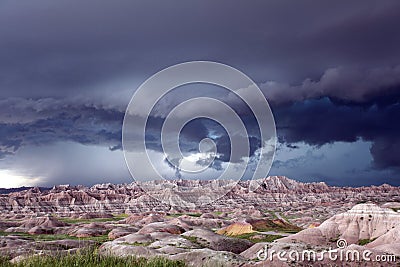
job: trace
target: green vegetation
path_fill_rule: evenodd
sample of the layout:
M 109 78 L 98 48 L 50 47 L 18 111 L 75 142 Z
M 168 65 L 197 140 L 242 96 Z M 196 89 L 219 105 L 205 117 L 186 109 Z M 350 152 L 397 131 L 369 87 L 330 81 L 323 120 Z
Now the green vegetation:
M 282 213 L 280 213 L 280 215 L 285 221 L 290 222 L 288 217 Z
M 400 209 L 400 208 L 391 208 L 393 211 L 398 212 Z
M 131 243 L 129 242 L 123 242 L 120 244 L 124 245 L 135 246 L 147 246 L 151 244 L 151 242 L 144 242 L 146 243 L 136 242 Z
M 15 235 L 23 237 L 32 239 L 36 241 L 47 241 L 62 240 L 66 239 L 75 240 L 92 240 L 101 243 L 108 241 L 109 241 L 108 235 L 104 235 L 91 237 L 83 237 L 79 238 L 74 236 L 70 236 L 66 234 L 43 234 L 31 235 L 27 233 L 19 232 L 15 232 L 11 233 L 7 232 L 0 232 L 0 236 Z
M 281 212 L 270 210 L 263 210 L 264 214 L 269 214 L 272 219 L 272 220 L 277 219 L 279 219 L 279 215 L 278 217 L 277 212 L 285 221 L 290 222 L 290 220 L 295 219 L 298 217 L 294 215 L 288 216 L 286 215 Z
M 269 214 L 272 218 L 273 219 L 278 219 L 278 218 L 275 213 L 274 211 L 270 210 L 264 210 L 265 215 L 266 214 Z
M 372 239 L 361 239 L 358 241 L 358 245 L 361 245 L 362 246 L 367 244 L 375 240 L 376 238 Z
M 301 228 L 294 226 L 291 225 L 286 227 L 284 226 L 279 226 L 275 225 L 275 226 L 262 225 L 258 225 L 258 226 L 253 227 L 254 230 L 260 232 L 272 232 L 291 233 L 297 233 L 302 230 Z
M 121 213 L 123 214 L 115 214 L 113 215 L 115 219 L 121 220 L 126 218 L 129 217 L 129 214 Z
M 280 231 L 284 233 L 293 234 L 297 233 L 302 230 L 301 228 L 299 229 L 281 229 Z
M 271 231 L 275 232 L 292 233 L 296 233 L 302 230 L 303 229 L 295 225 L 289 223 L 283 220 L 277 219 L 271 220 L 267 219 L 263 220 L 264 219 L 257 220 L 259 219 L 255 219 L 248 222 L 253 225 L 253 230 L 260 232 L 267 232 Z
M 182 267 L 186 266 L 184 262 L 180 261 L 174 261 L 159 257 L 150 259 L 133 257 L 127 257 L 105 256 L 99 255 L 95 249 L 86 249 L 74 254 L 47 256 L 33 256 L 16 264 L 11 264 L 8 257 L 0 256 L 0 266 L 9 267 L 71 267 L 75 266 L 90 267 L 107 267 L 109 266 L 118 267 Z
M 249 233 L 233 236 L 234 237 L 242 239 L 246 239 L 253 242 L 257 243 L 262 242 L 272 242 L 277 239 L 284 237 L 280 235 L 275 235 L 267 234 L 269 235 L 261 234 L 260 234 L 256 232 L 252 233 Z M 252 238 L 256 235 L 259 235 L 263 237 L 261 238 Z
M 199 238 L 194 236 L 189 236 L 181 235 L 181 237 L 186 239 L 193 243 L 194 244 L 196 244 L 203 248 L 205 247 L 205 244 L 201 242 L 200 241 L 204 240 L 202 239 L 199 240 Z M 206 243 L 208 243 L 207 241 Z
M 73 224 L 82 223 L 86 224 L 94 222 L 107 222 L 118 221 L 126 218 L 130 215 L 124 214 L 119 214 L 117 215 L 113 215 L 113 217 L 109 218 L 101 218 L 83 219 L 79 219 L 63 218 L 58 218 L 58 220 L 59 220 L 66 223 Z
M 194 236 L 188 236 L 182 235 L 180 236 L 192 242 L 193 243 L 199 243 L 198 240 L 198 238 Z

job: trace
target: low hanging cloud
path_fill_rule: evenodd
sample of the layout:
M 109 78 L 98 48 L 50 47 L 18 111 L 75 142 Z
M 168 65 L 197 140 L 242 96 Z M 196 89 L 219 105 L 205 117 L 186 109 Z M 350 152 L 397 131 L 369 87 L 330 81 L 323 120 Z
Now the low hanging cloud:
M 360 91 L 351 98 L 352 103 L 343 102 L 339 104 L 335 101 L 333 94 L 324 94 L 320 93 L 316 99 L 298 100 L 291 104 L 287 103 L 288 98 L 281 98 L 288 104 L 278 105 L 273 101 L 273 110 L 278 129 L 278 135 L 281 141 L 287 145 L 303 142 L 317 146 L 338 141 L 351 142 L 361 139 L 371 142 L 372 146 L 370 151 L 374 160 L 373 165 L 377 168 L 400 168 L 398 152 L 400 129 L 397 121 L 400 116 L 400 108 L 396 101 L 400 95 L 399 90 L 394 86 L 386 91 L 391 94 L 390 102 L 380 101 L 382 95 L 372 96 L 379 84 L 377 85 Z M 68 100 L 52 99 L 36 99 L 11 98 L 1 100 L 0 131 L 0 157 L 4 158 L 12 155 L 23 146 L 42 145 L 66 141 L 70 141 L 86 145 L 97 145 L 107 147 L 111 150 L 121 150 L 121 130 L 124 113 L 118 109 L 111 108 L 88 102 L 79 103 Z M 215 133 L 215 126 L 211 127 L 208 121 L 195 121 L 182 132 L 182 148 L 190 151 L 197 148 L 198 141 Z M 155 151 L 161 151 L 158 135 L 162 125 L 162 118 L 155 117 L 150 121 L 158 123 L 151 123 L 147 136 L 149 148 Z M 217 160 L 223 162 L 230 159 L 229 140 L 222 135 L 216 139 L 218 153 L 222 156 Z M 259 140 L 251 135 L 250 142 L 250 157 L 259 146 Z M 243 120 L 249 129 L 256 129 L 254 120 L 243 116 Z M 398 68 L 382 68 L 390 71 L 385 72 L 392 74 L 398 70 Z M 353 84 L 354 80 L 348 79 L 346 84 Z M 379 101 L 380 105 L 369 105 Z M 380 88 L 389 88 L 389 84 L 385 85 Z M 327 84 L 327 82 L 319 82 L 315 84 Z M 297 95 L 290 100 L 299 99 Z M 395 83 L 395 76 L 391 85 Z M 365 80 L 372 81 L 372 77 Z M 370 97 L 360 97 L 361 95 Z
M 38 145 L 47 145 L 53 143 L 64 141 L 71 141 L 86 145 L 94 145 L 109 146 L 111 150 L 121 147 L 121 128 L 123 112 L 113 109 L 109 109 L 87 103 L 85 104 L 72 102 L 67 100 L 53 99 L 40 99 L 36 100 L 20 98 L 1 99 L 0 132 L 0 157 L 14 154 L 21 146 Z
M 367 103 L 379 96 L 392 94 L 398 92 L 400 88 L 400 65 L 393 67 L 369 68 L 341 67 L 331 68 L 325 71 L 319 80 L 306 79 L 299 85 L 292 85 L 271 81 L 260 84 L 260 87 L 267 98 L 272 104 L 278 105 L 299 102 L 309 99 L 317 99 L 326 97 L 345 102 L 362 104 Z
M 301 85 L 293 86 L 276 82 L 263 83 L 260 86 L 272 106 L 278 129 L 278 135 L 281 141 L 289 146 L 298 142 L 319 146 L 337 141 L 352 142 L 362 139 L 372 143 L 370 151 L 374 161 L 373 166 L 377 168 L 400 168 L 399 154 L 400 130 L 397 121 L 400 116 L 400 66 L 393 67 L 369 68 L 359 68 L 339 67 L 326 70 L 319 80 L 306 79 Z M 70 141 L 86 145 L 96 145 L 108 147 L 112 151 L 121 149 L 121 131 L 124 112 L 122 106 L 104 105 L 88 100 L 44 98 L 37 99 L 17 98 L 0 99 L 0 158 L 10 156 L 23 146 L 50 144 L 65 141 Z M 196 121 L 182 132 L 182 148 L 191 151 L 196 148 L 199 141 L 215 133 L 215 126 L 205 121 Z M 156 116 L 151 118 L 147 134 L 148 148 L 161 152 L 159 133 L 164 119 Z M 220 163 L 228 161 L 230 156 L 229 141 L 224 134 L 216 138 Z M 254 118 L 247 117 L 248 110 L 239 108 L 243 104 L 233 100 L 228 96 L 225 101 L 240 112 L 249 131 L 256 129 Z M 250 157 L 260 145 L 255 133 L 250 138 Z
M 369 107 L 338 105 L 327 98 L 316 100 L 311 100 L 304 102 L 298 102 L 292 105 L 278 108 L 275 109 L 275 113 L 280 141 L 287 144 L 293 144 L 301 142 L 319 147 L 325 144 L 339 141 L 348 142 L 355 142 L 359 139 L 366 141 L 370 141 L 372 144 L 370 151 L 373 158 L 373 167 L 381 169 L 388 168 L 400 168 L 399 146 L 400 142 L 400 125 L 397 120 L 400 116 L 400 107 L 398 103 L 379 107 L 375 105 Z

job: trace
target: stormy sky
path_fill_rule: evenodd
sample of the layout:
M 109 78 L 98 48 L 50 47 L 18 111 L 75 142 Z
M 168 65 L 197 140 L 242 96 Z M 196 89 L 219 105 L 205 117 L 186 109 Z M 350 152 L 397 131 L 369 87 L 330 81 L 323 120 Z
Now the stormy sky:
M 234 67 L 245 73 L 256 82 L 269 102 L 275 118 L 278 138 L 277 150 L 270 174 L 287 176 L 300 181 L 324 181 L 332 185 L 356 186 L 387 183 L 400 186 L 400 1 L 389 1 L 208 1 L 65 1 L 20 1 L 2 0 L 0 4 L 0 187 L 31 185 L 50 186 L 56 184 L 130 183 L 132 179 L 126 167 L 121 147 L 122 121 L 129 101 L 135 91 L 148 77 L 169 66 L 187 61 L 200 60 L 217 61 Z M 156 132 L 162 125 L 161 115 L 179 102 L 194 96 L 206 95 L 227 100 L 226 92 L 213 86 L 190 86 L 160 101 L 149 123 L 148 147 L 157 159 L 160 167 L 175 178 L 177 174 L 167 161 L 162 159 Z M 189 153 L 202 138 L 213 137 L 221 156 L 212 167 L 215 172 L 219 172 L 229 155 L 229 141 L 219 125 L 208 120 L 196 120 L 183 129 L 181 144 Z M 255 155 L 260 144 L 254 124 L 254 120 L 240 104 L 233 104 L 250 130 L 250 157 Z

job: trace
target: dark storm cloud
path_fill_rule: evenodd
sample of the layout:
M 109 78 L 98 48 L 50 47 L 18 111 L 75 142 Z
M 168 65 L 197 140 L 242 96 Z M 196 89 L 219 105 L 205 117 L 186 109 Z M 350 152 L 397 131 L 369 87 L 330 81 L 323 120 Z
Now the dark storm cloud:
M 327 97 L 344 104 L 351 104 L 351 103 L 368 105 L 383 99 L 383 97 L 391 98 L 392 102 L 396 102 L 400 93 L 400 65 L 393 67 L 371 68 L 341 67 L 333 68 L 326 70 L 319 80 L 314 81 L 309 78 L 304 80 L 301 84 L 296 86 L 273 82 L 269 82 L 265 83 L 260 86 L 269 101 L 276 105 L 280 105 L 290 103 L 303 101 L 309 99 L 317 99 Z
M 111 150 L 121 149 L 121 125 L 127 102 L 138 85 L 154 73 L 170 65 L 191 60 L 213 60 L 228 64 L 241 70 L 257 82 L 272 105 L 280 138 L 289 147 L 296 148 L 296 141 L 318 146 L 337 141 L 353 142 L 360 138 L 372 142 L 371 150 L 376 168 L 396 168 L 400 167 L 399 138 L 400 66 L 400 1 L 235 1 L 202 1 L 197 3 L 181 1 L 57 1 L 45 0 L 24 2 L 4 0 L 0 2 L 0 158 L 12 155 L 23 146 L 49 144 L 61 141 L 73 141 L 81 144 L 106 146 Z M 182 133 L 182 148 L 193 152 L 200 139 L 214 135 L 221 158 L 214 163 L 214 169 L 220 169 L 222 163 L 229 158 L 229 142 L 225 135 L 215 135 L 209 124 L 198 121 Z M 155 151 L 161 151 L 158 133 L 164 119 L 153 116 L 146 137 L 148 147 Z M 254 120 L 247 116 L 248 110 L 241 109 L 242 118 L 250 132 L 251 156 L 260 145 Z
M 288 106 L 275 109 L 275 113 L 278 130 L 282 141 L 288 143 L 304 142 L 313 145 L 320 146 L 327 143 L 332 143 L 336 141 L 353 142 L 360 138 L 366 141 L 372 141 L 371 153 L 374 160 L 374 166 L 378 168 L 400 168 L 399 153 L 397 149 L 400 142 L 400 125 L 397 120 L 400 116 L 400 105 L 397 103 L 381 107 L 374 105 L 368 107 L 360 106 L 348 106 L 335 104 L 327 98 L 317 100 L 310 100 Z
M 256 134 L 248 136 L 238 136 L 240 135 L 229 136 L 225 129 L 219 124 L 209 119 L 199 118 L 201 119 L 194 119 L 185 125 L 180 133 L 174 133 L 177 137 L 179 134 L 179 146 L 183 154 L 186 155 L 193 153 L 200 153 L 199 146 L 200 141 L 206 138 L 212 139 L 215 143 L 218 156 L 215 160 L 216 164 L 212 166 L 220 170 L 222 162 L 231 162 L 235 163 L 242 162 L 244 157 L 254 157 L 256 150 L 261 147 L 261 137 Z M 164 119 L 151 117 L 146 130 L 146 142 L 147 148 L 160 152 L 164 152 L 161 144 L 161 129 Z M 239 143 L 245 143 L 247 138 L 249 142 L 249 151 L 242 151 L 231 157 L 231 144 L 233 138 Z M 243 120 L 244 125 L 248 128 L 250 132 L 257 132 L 258 126 L 254 119 L 250 119 L 246 116 Z
M 237 1 L 234 5 L 229 1 L 204 1 L 195 4 L 179 1 L 147 1 L 138 3 L 134 1 L 57 1 L 44 0 L 31 2 L 2 1 L 0 8 L 0 96 L 43 97 L 57 97 L 88 92 L 96 94 L 100 87 L 113 82 L 132 79 L 130 85 L 136 86 L 150 75 L 165 67 L 182 61 L 204 59 L 217 60 L 234 66 L 244 71 L 257 81 L 275 80 L 289 83 L 298 82 L 307 77 L 318 77 L 324 70 L 334 66 L 360 65 L 367 66 L 387 66 L 398 64 L 400 41 L 398 12 L 400 7 L 399 1 L 317 1 L 251 1 Z M 111 84 L 107 92 L 113 89 Z
M 79 104 L 71 102 L 51 99 L 41 99 L 36 101 L 18 98 L 14 98 L 1 101 L 3 111 L 1 115 L 0 130 L 0 150 L 3 155 L 9 155 L 17 151 L 21 146 L 28 145 L 43 145 L 63 141 L 73 141 L 81 144 L 110 146 L 111 150 L 120 147 L 121 139 L 121 128 L 123 113 L 116 110 L 108 109 L 88 104 Z
M 399 153 L 400 149 L 399 131 L 397 131 L 397 136 L 384 137 L 380 137 L 375 140 L 371 148 L 371 152 L 374 158 L 374 162 L 377 167 L 382 169 L 394 167 L 397 167 L 397 169 L 400 169 L 400 157 Z
M 164 152 L 161 143 L 161 132 L 166 116 L 178 105 L 192 98 L 208 96 L 226 103 L 240 116 L 247 131 L 247 136 L 242 136 L 235 134 L 229 137 L 226 128 L 237 132 L 237 125 L 233 122 L 228 121 L 227 125 L 223 125 L 213 120 L 205 118 L 198 118 L 190 121 L 182 127 L 180 132 L 178 126 L 173 135 L 175 137 L 179 136 L 179 145 L 182 152 L 185 156 L 195 153 L 199 153 L 199 145 L 200 141 L 206 138 L 212 139 L 215 143 L 218 155 L 215 160 L 215 164 L 211 166 L 218 170 L 221 169 L 221 163 L 228 162 L 236 163 L 243 162 L 243 158 L 254 157 L 256 150 L 262 147 L 259 126 L 249 107 L 237 96 L 231 96 L 227 90 L 216 86 L 206 86 L 203 84 L 195 84 L 187 86 L 182 86 L 175 89 L 170 92 L 158 102 L 157 102 L 148 119 L 146 131 L 146 142 L 147 148 L 160 152 Z M 189 109 L 177 112 L 177 118 L 183 113 L 195 116 L 198 112 L 206 110 L 211 118 L 215 117 L 213 113 L 222 112 L 217 108 L 208 108 L 204 103 L 191 105 Z M 249 144 L 249 152 L 244 149 L 234 155 L 231 155 L 231 146 L 232 140 L 240 144 L 245 144 L 248 140 Z M 179 125 L 176 123 L 170 123 L 173 125 Z

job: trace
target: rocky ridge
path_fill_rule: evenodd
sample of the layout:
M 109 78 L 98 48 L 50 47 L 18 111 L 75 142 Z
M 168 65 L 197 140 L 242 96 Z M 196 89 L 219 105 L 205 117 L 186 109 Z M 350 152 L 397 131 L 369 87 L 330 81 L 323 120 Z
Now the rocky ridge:
M 141 184 L 136 182 L 129 184 L 98 184 L 91 187 L 63 185 L 55 186 L 49 190 L 45 190 L 38 188 L 33 188 L 19 192 L 0 195 L 0 212 L 4 215 L 14 216 L 20 214 L 42 215 L 51 214 L 70 217 L 85 213 L 111 213 L 116 214 L 125 213 L 130 214 L 148 212 L 183 212 L 238 211 L 242 213 L 258 213 L 266 211 L 278 211 L 284 216 L 297 217 L 295 223 L 303 226 L 308 223 L 322 221 L 336 213 L 344 211 L 361 202 L 370 201 L 377 203 L 384 203 L 390 201 L 400 201 L 400 188 L 388 185 L 352 188 L 348 187 L 337 187 L 329 186 L 324 183 L 306 183 L 298 182 L 282 176 L 273 176 L 255 181 L 260 185 L 255 191 L 249 192 L 249 181 L 241 181 L 227 194 L 213 203 L 205 206 L 187 206 L 179 195 L 170 194 L 170 204 L 161 203 L 144 192 L 141 188 Z M 169 180 L 164 182 L 163 188 L 182 186 L 193 188 L 200 185 L 206 185 L 211 187 L 220 181 Z M 160 191 L 161 184 L 158 180 L 151 182 L 146 182 L 146 188 L 152 188 L 156 192 Z M 200 196 L 208 193 L 199 191 Z M 301 216 L 296 216 L 296 214 L 301 212 Z M 232 181 L 224 181 L 228 184 Z

